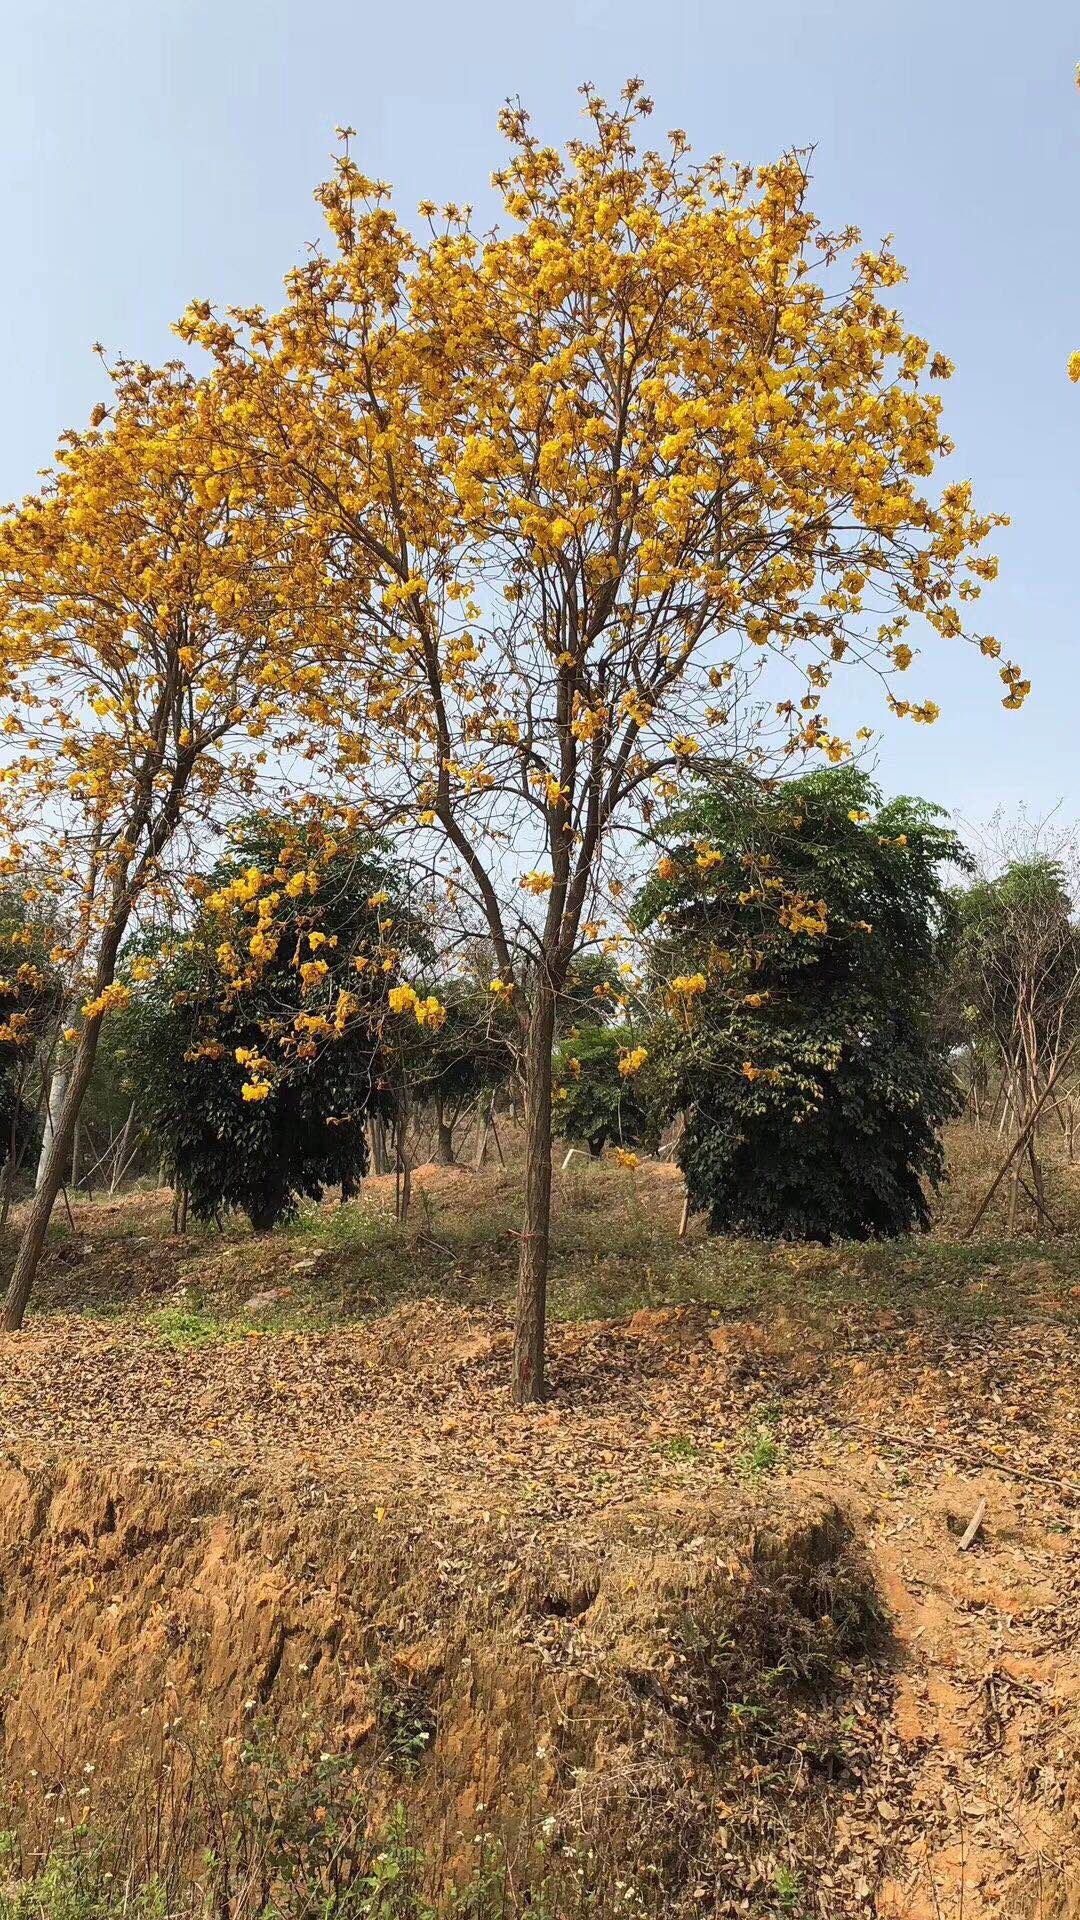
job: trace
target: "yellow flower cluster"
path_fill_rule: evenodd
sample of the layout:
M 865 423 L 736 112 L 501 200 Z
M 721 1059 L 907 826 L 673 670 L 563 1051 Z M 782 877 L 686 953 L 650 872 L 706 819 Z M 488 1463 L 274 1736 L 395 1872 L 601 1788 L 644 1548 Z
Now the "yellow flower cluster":
M 127 986 L 119 982 L 113 982 L 105 987 L 98 995 L 86 1001 L 81 1008 L 86 1019 L 97 1019 L 109 1013 L 123 1010 L 131 1004 L 131 992 Z
M 793 933 L 803 933 L 811 937 L 822 935 L 828 932 L 827 906 L 823 899 L 813 903 L 802 897 L 798 897 L 780 907 L 779 916 L 780 924 Z
M 419 1026 L 437 1029 L 444 1023 L 446 1015 L 445 1009 L 435 996 L 421 998 L 410 984 L 400 984 L 390 989 L 388 997 L 389 1010 L 396 1015 L 412 1012 Z
M 687 1001 L 704 993 L 708 987 L 705 975 L 699 972 L 689 976 L 676 976 L 669 984 L 668 991 L 673 997 Z

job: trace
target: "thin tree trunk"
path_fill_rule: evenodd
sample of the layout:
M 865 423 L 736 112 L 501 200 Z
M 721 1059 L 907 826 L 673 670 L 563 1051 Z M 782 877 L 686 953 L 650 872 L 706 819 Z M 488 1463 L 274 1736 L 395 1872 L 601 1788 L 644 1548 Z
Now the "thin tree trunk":
M 1009 1206 L 1006 1227 L 1006 1237 L 1011 1240 L 1014 1236 L 1020 1183 L 1019 1171 L 1017 1167 L 1013 1173 L 1010 1193 Z
M 125 1161 L 135 1110 L 135 1103 L 131 1102 L 117 1150 L 108 1191 L 110 1195 L 114 1194 L 121 1177 L 121 1171 Z
M 370 1170 L 376 1177 L 385 1175 L 389 1170 L 386 1142 L 385 1122 L 381 1116 L 373 1116 L 369 1123 Z
M 1033 1131 L 1029 1139 L 1027 1152 L 1032 1175 L 1036 1208 L 1044 1221 L 1053 1228 L 1054 1224 L 1047 1205 L 1044 1176 L 1042 1166 L 1036 1150 L 1037 1133 Z
M 552 1053 L 556 997 L 553 984 L 542 967 L 536 976 L 526 1044 L 525 1155 L 524 1217 L 521 1237 L 512 1378 L 515 1403 L 521 1405 L 542 1401 L 545 1396 L 545 1334 L 552 1170 Z
M 20 1330 L 54 1206 L 69 1168 L 76 1124 L 95 1061 L 101 1024 L 100 1015 L 85 1022 L 60 1110 L 54 1121 L 47 1151 L 27 1218 L 22 1240 L 0 1316 L 0 1329 L 8 1332 Z
M 171 1213 L 171 1230 L 174 1237 L 186 1233 L 189 1196 L 187 1184 L 174 1186 Z
M 435 1102 L 439 1163 L 445 1166 L 455 1165 L 454 1154 L 453 1129 L 446 1116 L 443 1096 L 441 1092 L 437 1094 Z
M 15 1176 L 14 1159 L 13 1154 L 9 1153 L 4 1168 L 2 1180 L 0 1184 L 0 1229 L 6 1226 L 11 1206 L 12 1189 Z
M 411 1199 L 411 1162 L 407 1147 L 408 1107 L 403 1097 L 395 1116 L 393 1135 L 395 1154 L 395 1211 L 398 1224 L 404 1224 L 407 1220 Z
M 478 1127 L 473 1169 L 478 1170 L 483 1166 L 486 1155 L 488 1137 L 491 1127 L 496 1093 L 492 1092 L 486 1111 L 478 1107 Z
M 1060 1076 L 1071 1064 L 1076 1049 L 1075 1043 L 1068 1047 L 1053 1068 L 1036 1105 L 979 1205 L 971 1222 L 965 1231 L 963 1238 L 970 1238 L 974 1233 L 1000 1185 L 1027 1143 L 1028 1138 L 1036 1125 L 1042 1107 Z
M 52 1075 L 46 1105 L 40 1153 L 35 1184 L 36 1189 L 41 1187 L 58 1119 L 63 1107 L 68 1085 L 67 1068 L 56 1068 Z

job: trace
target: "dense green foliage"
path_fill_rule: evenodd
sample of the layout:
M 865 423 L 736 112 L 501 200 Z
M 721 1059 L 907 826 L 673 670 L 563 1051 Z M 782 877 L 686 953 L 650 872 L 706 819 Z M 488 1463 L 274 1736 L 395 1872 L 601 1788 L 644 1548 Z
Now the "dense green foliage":
M 560 996 L 557 1011 L 557 1030 L 562 1036 L 589 1026 L 606 1025 L 620 1016 L 620 1010 L 625 997 L 625 987 L 615 961 L 608 954 L 585 951 L 577 955 L 570 965 L 565 986 Z
M 595 1158 L 609 1142 L 630 1149 L 648 1142 L 656 1129 L 647 1093 L 648 1083 L 646 1060 L 638 1064 L 638 1055 L 648 1053 L 631 1029 L 585 1024 L 571 1032 L 555 1056 L 554 1121 L 557 1132 L 572 1142 L 586 1144 Z
M 998 1067 L 1014 1073 L 1025 1055 L 1041 1061 L 1044 1070 L 1061 1045 L 1072 1037 L 1080 1017 L 1080 936 L 1065 868 L 1057 859 L 1036 855 L 1008 860 L 999 873 L 957 891 L 953 899 L 955 930 L 950 953 L 949 1004 L 957 1039 L 967 1038 Z
M 454 1126 L 466 1107 L 507 1084 L 513 1072 L 515 1033 L 513 1015 L 502 997 L 493 995 L 479 978 L 469 975 L 454 979 L 437 993 L 446 1015 L 438 1027 L 408 1027 L 399 1042 L 404 1080 L 410 1101 L 433 1109 L 438 1133 L 440 1157 L 447 1163 L 454 1161 Z
M 140 1108 L 197 1216 L 210 1219 L 226 1207 L 243 1208 L 258 1231 L 293 1213 L 300 1196 L 316 1197 L 334 1183 L 347 1195 L 366 1169 L 365 1117 L 390 1101 L 396 1068 L 395 1035 L 403 1023 L 388 1010 L 390 989 L 402 956 L 426 952 L 384 849 L 369 843 L 346 846 L 318 866 L 317 884 L 290 899 L 283 884 L 298 868 L 295 848 L 290 862 L 281 835 L 266 827 L 250 829 L 212 879 L 213 889 L 190 936 L 171 951 L 123 1018 L 127 1071 Z M 258 873 L 277 887 L 274 951 L 253 974 L 221 963 L 248 946 L 261 893 L 242 903 L 216 903 L 231 881 Z M 392 952 L 393 973 L 381 963 Z
M 654 966 L 671 1012 L 657 1047 L 669 1108 L 686 1116 L 678 1153 L 693 1209 L 707 1213 L 713 1230 L 827 1240 L 897 1235 L 928 1222 L 925 1185 L 939 1180 L 943 1167 L 939 1131 L 957 1103 L 947 1046 L 934 1016 L 947 900 L 941 866 L 963 856 L 937 810 L 910 798 L 883 805 L 876 787 L 855 768 L 813 774 L 773 790 L 703 791 L 661 831 L 669 850 L 638 901 L 637 921 L 655 940 Z

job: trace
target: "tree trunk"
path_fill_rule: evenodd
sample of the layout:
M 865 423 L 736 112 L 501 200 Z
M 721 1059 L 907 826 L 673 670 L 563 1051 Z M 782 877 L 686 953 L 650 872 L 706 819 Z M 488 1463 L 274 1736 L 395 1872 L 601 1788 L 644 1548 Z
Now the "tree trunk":
M 436 1096 L 436 1119 L 438 1143 L 438 1158 L 441 1165 L 450 1167 L 455 1164 L 454 1156 L 453 1129 L 446 1117 L 443 1097 L 441 1093 Z
M 20 1246 L 0 1315 L 0 1331 L 20 1330 L 45 1241 L 52 1211 L 69 1167 L 76 1126 L 95 1063 L 103 1015 L 99 1011 L 84 1020 L 59 1114 L 53 1115 L 47 1153 L 43 1152 L 36 1189 L 29 1210 Z M 114 981 L 117 955 L 131 912 L 131 896 L 121 896 L 102 934 L 91 991 L 94 1001 Z
M 478 1106 L 478 1127 L 474 1161 L 474 1170 L 480 1170 L 486 1157 L 488 1135 L 491 1128 L 495 1097 L 493 1091 L 485 1111 Z
M 100 1015 L 85 1022 L 59 1113 L 53 1116 L 49 1139 L 15 1265 L 0 1316 L 0 1329 L 10 1332 L 20 1330 L 54 1206 L 69 1167 L 77 1121 L 96 1057 L 101 1021 Z
M 135 1110 L 135 1103 L 131 1102 L 112 1169 L 112 1174 L 108 1190 L 110 1195 L 115 1193 L 125 1167 L 128 1146 Z
M 370 1164 L 370 1170 L 376 1177 L 385 1175 L 389 1170 L 386 1142 L 385 1122 L 381 1116 L 373 1116 L 368 1124 L 368 1133 Z
M 408 1153 L 407 1142 L 409 1111 L 406 1097 L 401 1095 L 395 1115 L 393 1129 L 393 1139 L 395 1158 L 395 1214 L 398 1224 L 404 1224 L 408 1216 L 411 1199 L 411 1161 Z
M 1028 1145 L 1028 1155 L 1033 1181 L 1036 1205 L 1042 1224 L 1052 1224 L 1047 1206 L 1044 1176 L 1041 1162 L 1036 1149 L 1036 1133 L 1032 1132 Z
M 68 1083 L 67 1067 L 56 1069 L 52 1074 L 45 1111 L 41 1147 L 35 1185 L 35 1190 L 41 1187 L 58 1120 L 64 1104 Z
M 525 1082 L 525 1183 L 523 1228 L 521 1235 L 513 1361 L 513 1395 L 519 1406 L 544 1400 L 545 1394 L 545 1332 L 552 1168 L 552 1053 L 556 998 L 553 983 L 542 968 L 537 971 L 526 1045 Z

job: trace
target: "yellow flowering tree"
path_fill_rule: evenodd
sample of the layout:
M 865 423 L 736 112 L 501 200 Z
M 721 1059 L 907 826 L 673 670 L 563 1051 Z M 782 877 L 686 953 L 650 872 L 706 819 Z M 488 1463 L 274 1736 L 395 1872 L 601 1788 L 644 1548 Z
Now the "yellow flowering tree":
M 32 873 L 60 933 L 54 958 L 68 980 L 70 1073 L 0 1319 L 8 1330 L 20 1326 L 94 1060 L 102 1019 L 129 996 L 116 977 L 117 955 L 133 915 L 176 886 L 190 862 L 192 837 L 215 829 L 233 798 L 250 806 L 264 764 L 289 741 L 279 722 L 287 704 L 293 717 L 304 700 L 304 676 L 281 602 L 281 574 L 287 563 L 294 592 L 303 574 L 302 544 L 264 514 L 252 490 L 253 471 L 224 451 L 219 395 L 176 365 L 157 370 L 123 362 L 112 371 L 110 404 L 97 409 L 86 432 L 66 434 L 42 489 L 0 519 L 0 697 L 3 711 L 0 816 L 3 873 Z
M 964 615 L 995 566 L 980 550 L 995 520 L 977 510 L 967 481 L 929 486 L 948 445 L 935 386 L 951 368 L 905 328 L 891 301 L 902 272 L 891 252 L 824 229 L 809 209 L 807 165 L 795 154 L 759 170 L 692 158 L 680 131 L 642 151 L 637 132 L 651 105 L 633 81 L 616 108 L 585 89 L 586 135 L 562 154 L 539 141 L 520 107 L 503 112 L 505 229 L 482 235 L 465 208 L 422 206 L 418 233 L 394 216 L 387 188 L 357 169 L 348 140 L 320 197 L 331 238 L 291 275 L 282 311 L 188 309 L 180 332 L 215 355 L 235 431 L 260 453 L 267 496 L 283 514 L 299 513 L 326 555 L 327 683 L 339 703 L 341 771 L 363 790 L 375 824 L 409 825 L 495 953 L 494 989 L 517 1006 L 526 1092 L 526 1175 L 513 1375 L 519 1401 L 542 1397 L 551 1173 L 551 1057 L 556 1008 L 572 959 L 626 884 L 618 870 L 657 804 L 669 802 L 689 769 L 768 764 L 810 752 L 845 757 L 821 704 L 836 669 L 854 663 L 883 677 L 892 710 L 928 722 L 937 710 L 896 690 L 920 636 L 999 652 L 993 637 L 967 634 Z M 1025 686 L 1013 665 L 1002 666 L 1007 704 L 1018 704 Z

